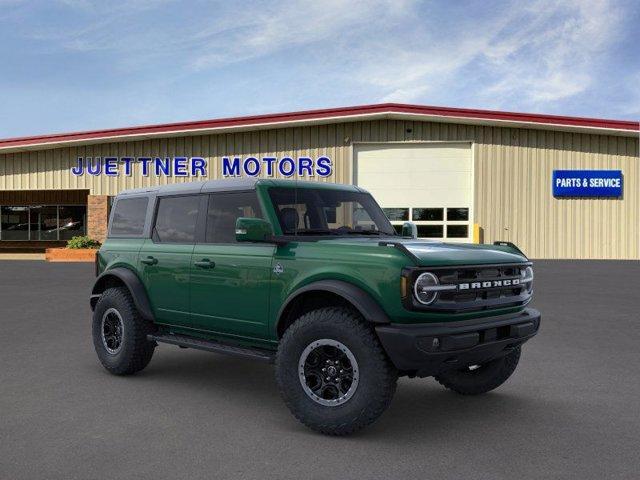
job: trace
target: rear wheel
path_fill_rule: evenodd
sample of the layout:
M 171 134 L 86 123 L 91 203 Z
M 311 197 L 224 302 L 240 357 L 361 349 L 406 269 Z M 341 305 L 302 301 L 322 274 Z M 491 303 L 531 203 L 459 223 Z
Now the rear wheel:
M 117 375 L 126 375 L 135 373 L 145 368 L 153 356 L 156 342 L 147 341 L 147 335 L 155 330 L 153 323 L 142 318 L 136 308 L 129 291 L 125 287 L 109 288 L 102 294 L 96 305 L 94 310 L 92 330 L 94 347 L 101 363 L 110 372 Z
M 495 359 L 483 364 L 469 366 L 459 370 L 448 371 L 435 377 L 436 380 L 445 387 L 462 395 L 474 395 L 486 393 L 502 385 L 514 372 L 518 364 L 521 352 L 519 347 L 518 347 L 505 356 Z
M 352 433 L 368 425 L 377 419 L 389 405 L 396 388 L 397 372 L 388 359 L 371 327 L 363 322 L 359 315 L 348 309 L 331 307 L 316 310 L 301 316 L 285 333 L 280 343 L 276 360 L 276 380 L 285 402 L 296 418 L 309 427 L 324 434 L 335 435 L 344 435 Z

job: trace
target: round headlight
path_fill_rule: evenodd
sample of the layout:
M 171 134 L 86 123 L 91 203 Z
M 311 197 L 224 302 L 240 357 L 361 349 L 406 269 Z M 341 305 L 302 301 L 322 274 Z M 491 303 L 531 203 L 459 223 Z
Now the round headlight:
M 434 274 L 427 272 L 419 275 L 414 284 L 414 296 L 422 305 L 428 305 L 434 302 L 437 297 L 437 290 L 431 288 L 439 284 L 438 278 Z
M 521 271 L 521 283 L 524 284 L 528 292 L 531 292 L 533 288 L 533 283 L 534 275 L 533 270 L 531 266 L 527 266 L 526 268 Z

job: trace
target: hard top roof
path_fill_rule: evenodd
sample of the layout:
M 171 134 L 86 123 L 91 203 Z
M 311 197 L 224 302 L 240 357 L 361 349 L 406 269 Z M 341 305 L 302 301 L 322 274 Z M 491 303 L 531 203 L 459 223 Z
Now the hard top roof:
M 254 189 L 257 184 L 279 187 L 290 188 L 311 188 L 334 189 L 357 191 L 364 191 L 356 186 L 342 184 L 304 180 L 294 180 L 263 178 L 243 178 L 235 178 L 218 180 L 198 181 L 140 188 L 121 191 L 118 196 L 140 195 L 144 194 L 171 195 L 206 193 L 222 191 L 229 191 L 250 190 Z

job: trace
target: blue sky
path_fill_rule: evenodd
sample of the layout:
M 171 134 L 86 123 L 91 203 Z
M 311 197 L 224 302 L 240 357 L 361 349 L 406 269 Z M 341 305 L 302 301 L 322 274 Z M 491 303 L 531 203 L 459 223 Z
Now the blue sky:
M 144 0 L 123 2 L 82 0 L 42 1 L 0 0 L 0 138 L 58 132 L 384 102 L 394 102 L 627 119 L 640 119 L 640 2 L 630 0 L 552 1 L 421 1 L 400 0 L 338 1 L 182 1 Z

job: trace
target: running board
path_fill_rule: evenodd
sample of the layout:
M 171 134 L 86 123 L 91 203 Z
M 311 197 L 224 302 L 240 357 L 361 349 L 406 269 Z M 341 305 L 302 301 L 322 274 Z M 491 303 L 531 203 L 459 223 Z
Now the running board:
M 225 344 L 220 342 L 192 337 L 184 335 L 171 334 L 163 335 L 153 335 L 151 334 L 146 336 L 149 341 L 153 341 L 175 345 L 185 348 L 190 348 L 212 352 L 232 355 L 236 356 L 260 361 L 268 363 L 274 363 L 275 359 L 275 352 L 268 350 Z

